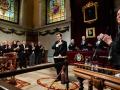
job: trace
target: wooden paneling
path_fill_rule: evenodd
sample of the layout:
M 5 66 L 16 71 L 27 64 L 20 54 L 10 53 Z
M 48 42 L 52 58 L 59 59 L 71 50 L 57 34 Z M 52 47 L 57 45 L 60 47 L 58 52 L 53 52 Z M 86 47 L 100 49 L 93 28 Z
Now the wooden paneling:
M 71 24 L 71 38 L 74 38 L 76 43 L 79 47 L 81 39 L 81 37 L 82 35 L 86 35 L 86 28 L 96 27 L 95 28 L 95 34 L 98 35 L 100 33 L 106 33 L 112 35 L 112 36 L 115 35 L 115 19 L 114 8 L 114 4 L 113 0 L 112 1 L 106 0 L 70 0 L 71 2 L 71 19 L 72 17 L 71 21 L 72 19 Z M 97 21 L 94 22 L 90 24 L 86 23 L 84 23 L 83 16 L 82 7 L 88 3 L 89 1 L 98 2 L 97 11 L 98 17 Z M 96 40 L 96 36 L 95 38 L 88 38 L 88 42 L 91 43 L 92 43 Z
M 27 32 L 26 35 L 26 40 L 29 44 L 29 42 L 33 42 L 37 43 L 38 41 L 38 32 Z

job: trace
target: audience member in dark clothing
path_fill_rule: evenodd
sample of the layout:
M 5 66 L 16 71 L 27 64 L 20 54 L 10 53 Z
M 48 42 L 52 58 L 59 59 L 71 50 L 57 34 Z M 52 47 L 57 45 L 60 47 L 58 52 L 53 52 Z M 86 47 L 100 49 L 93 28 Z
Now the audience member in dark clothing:
M 35 45 L 32 41 L 31 44 L 29 46 L 29 51 L 28 49 L 29 53 L 29 65 L 31 66 L 35 65 Z
M 38 43 L 35 47 L 35 64 L 40 64 L 41 63 L 42 53 L 43 48 L 42 50 L 43 47 L 41 43 L 39 41 Z
M 84 36 L 82 36 L 82 39 L 80 45 L 80 50 L 84 51 L 88 51 L 88 42 L 86 41 L 86 37 Z
M 71 41 L 68 47 L 70 51 L 75 51 L 76 50 L 76 46 L 74 40 L 75 39 L 71 39 Z

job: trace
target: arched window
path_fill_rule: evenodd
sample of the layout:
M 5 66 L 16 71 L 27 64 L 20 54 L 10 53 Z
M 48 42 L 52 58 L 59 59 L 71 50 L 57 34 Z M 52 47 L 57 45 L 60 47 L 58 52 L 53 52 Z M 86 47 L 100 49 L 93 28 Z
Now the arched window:
M 66 19 L 65 6 L 65 0 L 47 0 L 47 24 L 55 22 L 61 21 Z
M 18 23 L 18 12 L 19 8 L 18 10 L 19 6 L 19 0 L 0 0 L 0 19 L 12 22 L 17 23 Z

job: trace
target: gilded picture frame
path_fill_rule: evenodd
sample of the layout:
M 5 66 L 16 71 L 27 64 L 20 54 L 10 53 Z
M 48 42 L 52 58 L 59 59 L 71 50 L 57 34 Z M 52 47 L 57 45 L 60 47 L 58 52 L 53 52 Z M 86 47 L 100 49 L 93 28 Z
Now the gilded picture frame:
M 97 11 L 97 7 L 98 3 L 96 2 L 89 2 L 84 6 L 82 8 L 83 13 L 84 23 L 91 23 L 97 20 L 98 18 Z
M 95 36 L 95 27 L 90 27 L 92 28 L 86 28 L 86 38 L 94 38 Z

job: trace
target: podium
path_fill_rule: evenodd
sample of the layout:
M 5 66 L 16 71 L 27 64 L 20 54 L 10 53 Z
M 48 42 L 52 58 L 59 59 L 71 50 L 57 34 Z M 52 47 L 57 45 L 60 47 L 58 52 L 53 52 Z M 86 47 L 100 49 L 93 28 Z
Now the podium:
M 0 71 L 3 72 L 5 71 L 6 67 L 7 59 L 6 61 L 7 57 L 3 56 L 0 56 Z
M 58 75 L 56 79 L 60 76 L 61 77 L 61 82 L 62 84 L 66 84 L 66 90 L 69 90 L 69 78 L 68 78 L 68 61 L 67 61 L 67 57 L 66 56 L 56 56 L 54 57 L 55 63 L 56 63 L 56 70 L 57 70 L 57 73 Z M 56 59 L 56 60 L 55 59 Z M 60 70 L 60 71 L 59 70 Z M 59 71 L 59 72 L 58 71 Z
M 10 53 L 5 53 L 4 52 L 3 57 L 7 57 L 6 58 L 5 62 L 6 61 L 5 63 L 4 72 L 7 71 L 13 71 L 17 69 L 16 61 L 17 55 L 17 53 L 15 52 L 8 52 Z M 14 84 L 15 86 L 16 83 L 15 76 L 11 76 L 11 79 L 9 83 Z
M 6 57 L 6 61 L 8 62 L 6 62 L 7 66 L 6 68 L 9 70 L 15 70 L 17 67 L 16 63 L 17 53 L 15 52 L 8 52 L 10 53 L 5 53 L 4 52 L 3 57 Z
M 79 63 L 84 64 L 86 60 L 89 60 L 87 59 L 91 60 L 94 53 L 94 51 L 68 51 L 67 54 L 67 59 L 68 63 L 72 65 L 72 64 L 77 63 Z M 96 63 L 100 66 L 106 66 L 104 67 L 108 66 L 103 63 L 109 64 L 108 59 L 106 58 L 101 58 L 104 57 L 108 57 L 108 52 L 106 51 L 99 51 L 101 52 L 97 52 L 97 56 L 99 56 L 93 61 L 91 62 Z

